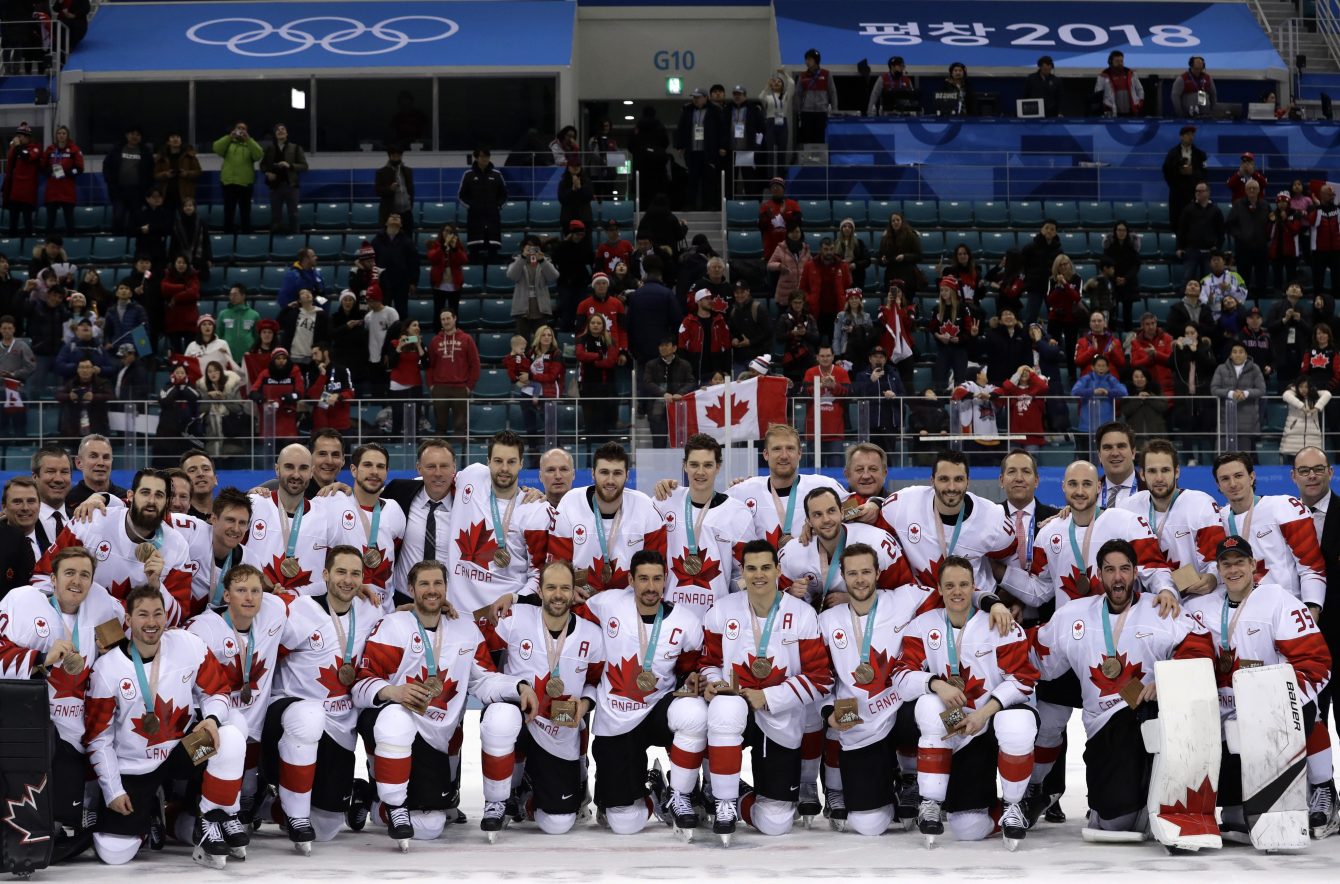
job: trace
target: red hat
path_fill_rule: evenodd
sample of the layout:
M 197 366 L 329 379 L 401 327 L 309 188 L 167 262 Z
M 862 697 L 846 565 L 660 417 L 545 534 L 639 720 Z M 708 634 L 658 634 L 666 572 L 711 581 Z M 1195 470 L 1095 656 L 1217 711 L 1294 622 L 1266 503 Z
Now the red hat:
M 605 272 L 601 271 L 593 274 L 591 281 L 592 284 L 602 280 L 608 283 L 610 280 L 609 276 Z
M 374 279 L 369 285 L 366 291 L 366 298 L 370 301 L 375 301 L 380 302 L 384 301 L 384 295 L 378 281 Z
M 1249 152 L 1243 152 L 1241 155 L 1241 159 L 1245 160 L 1249 160 L 1254 162 L 1255 158 L 1253 153 Z
M 586 225 L 581 220 L 575 219 L 569 222 L 568 227 L 569 232 L 579 230 L 585 231 Z
M 205 322 L 216 323 L 215 317 L 211 314 L 207 313 L 201 315 L 197 321 L 197 326 L 199 326 Z
M 281 354 L 285 356 L 289 356 L 289 352 L 287 348 L 281 346 L 273 348 L 270 352 L 271 357 L 273 357 Z
M 863 289 L 856 287 L 846 288 L 845 295 L 847 298 L 856 297 L 863 297 L 864 293 Z
M 938 287 L 944 288 L 945 287 L 951 288 L 956 290 L 960 287 L 960 283 L 957 277 L 953 275 L 947 274 L 942 276 L 938 283 Z
M 785 180 L 780 177 L 774 177 L 769 180 L 769 185 L 785 186 Z
M 266 318 L 258 322 L 256 327 L 258 332 L 262 330 L 268 329 L 277 334 L 280 332 L 280 326 L 277 320 Z
M 363 240 L 356 252 L 356 260 L 372 259 L 375 258 L 375 252 L 372 246 L 367 240 Z

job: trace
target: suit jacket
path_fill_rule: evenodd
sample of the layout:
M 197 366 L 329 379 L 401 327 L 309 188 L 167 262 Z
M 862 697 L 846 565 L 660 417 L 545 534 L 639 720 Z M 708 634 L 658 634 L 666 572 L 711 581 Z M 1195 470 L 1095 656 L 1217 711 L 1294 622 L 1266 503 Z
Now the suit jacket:
M 1049 602 L 1036 610 L 1036 618 L 1032 614 L 1032 609 L 1026 609 L 1024 620 L 1027 626 L 1031 626 L 1037 623 L 1044 623 L 1049 620 L 1055 609 L 1055 602 Z M 1035 499 L 1035 518 L 1038 525 L 1047 519 L 1057 514 L 1059 509 Z M 1007 591 L 1002 587 L 997 587 L 997 593 L 1007 605 L 1014 601 Z M 1002 501 L 1000 506 L 1008 515 L 1011 511 L 1008 501 Z M 1027 537 L 1022 537 L 1020 542 L 1027 542 Z
M 394 479 L 387 482 L 382 491 L 382 498 L 390 499 L 399 504 L 406 518 L 408 520 L 411 503 L 423 487 L 423 478 L 413 478 L 411 479 Z
M 32 547 L 22 531 L 0 520 L 0 599 L 15 587 L 29 585 L 36 563 Z
M 1331 491 L 1320 541 L 1321 549 L 1326 568 L 1327 591 L 1319 625 L 1330 649 L 1333 660 L 1340 654 L 1340 496 Z

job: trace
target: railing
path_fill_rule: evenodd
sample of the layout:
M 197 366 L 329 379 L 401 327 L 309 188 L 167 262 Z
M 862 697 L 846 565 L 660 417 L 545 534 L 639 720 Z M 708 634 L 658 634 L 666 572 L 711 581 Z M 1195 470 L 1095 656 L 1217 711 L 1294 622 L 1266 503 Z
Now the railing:
M 1316 23 L 1316 30 L 1323 38 L 1328 48 L 1332 59 L 1340 64 L 1340 0 L 1317 0 L 1315 5 Z
M 20 80 L 17 84 L 7 82 L 0 86 L 0 105 L 25 105 L 44 104 L 50 107 L 55 105 L 59 92 L 59 76 L 62 64 L 69 52 L 69 29 L 58 19 L 46 23 L 30 20 L 0 21 L 0 79 L 32 77 L 31 81 Z M 47 90 L 47 102 L 38 102 L 35 91 L 39 86 Z

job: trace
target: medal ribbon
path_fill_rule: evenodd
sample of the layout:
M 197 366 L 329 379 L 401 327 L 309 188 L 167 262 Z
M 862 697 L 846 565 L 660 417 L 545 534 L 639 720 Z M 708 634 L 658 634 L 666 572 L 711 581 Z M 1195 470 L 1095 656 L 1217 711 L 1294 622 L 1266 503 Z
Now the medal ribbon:
M 1230 623 L 1228 613 L 1230 606 L 1230 602 L 1226 595 L 1221 614 L 1221 630 L 1220 647 L 1224 656 L 1232 652 L 1230 640 L 1232 633 L 1236 631 L 1238 620 L 1244 609 L 1247 600 L 1246 596 L 1240 601 Z
M 152 661 L 150 673 L 146 678 L 143 660 L 133 640 L 129 642 L 131 659 L 134 665 L 144 703 L 146 713 L 154 714 L 154 700 L 156 696 L 156 688 L 158 680 L 159 663 L 162 658 L 162 652 L 161 648 Z
M 941 549 L 945 557 L 953 554 L 959 538 L 966 510 L 966 499 L 961 505 L 955 521 L 953 532 L 947 547 L 945 540 L 944 522 L 935 506 L 934 499 L 931 504 L 933 520 L 936 527 Z
M 211 564 L 211 582 L 213 587 L 210 604 L 213 608 L 223 605 L 223 595 L 225 590 L 224 579 L 233 558 L 236 554 L 235 548 L 225 558 L 223 567 L 219 567 L 211 554 L 210 560 Z
M 834 580 L 838 573 L 841 557 L 845 548 L 847 533 L 845 526 L 841 526 L 837 545 L 831 560 L 825 561 L 826 555 L 821 544 L 816 537 L 815 543 L 825 575 L 822 596 L 824 598 L 834 584 Z
M 613 568 L 614 562 L 609 551 L 609 545 L 604 524 L 604 516 L 599 510 L 598 503 L 594 507 L 595 523 L 598 539 L 604 561 L 609 567 Z M 623 513 L 621 500 L 621 505 L 613 517 L 609 532 L 609 536 L 617 539 L 619 527 Z
M 879 591 L 876 589 L 870 611 L 865 615 L 867 619 L 863 632 L 859 622 L 859 617 L 854 608 L 848 605 L 853 627 L 853 633 L 862 632 L 862 638 L 860 648 L 860 663 L 868 663 L 872 644 L 873 632 L 878 607 Z
M 795 511 L 796 500 L 799 495 L 799 482 L 798 477 L 791 487 L 785 509 L 783 509 L 780 499 L 769 478 L 768 487 L 778 516 L 781 520 L 781 534 L 789 534 Z
M 369 550 L 380 550 L 378 542 L 380 517 L 382 512 L 382 504 L 380 499 L 372 511 L 372 516 L 370 525 L 362 507 L 356 506 L 367 537 Z
M 749 606 L 751 627 L 755 638 L 757 650 L 756 657 L 765 657 L 765 652 L 769 644 L 776 616 L 780 607 L 781 593 L 777 592 L 765 622 L 763 631 L 760 638 L 757 622 L 757 618 L 752 609 L 752 605 Z
M 1114 630 L 1110 618 L 1109 602 L 1105 599 L 1101 608 L 1105 645 L 1108 657 L 1117 657 L 1116 641 L 1121 635 L 1127 617 L 1132 609 L 1133 605 L 1129 603 L 1119 617 Z
M 286 557 L 296 558 L 296 548 L 300 532 L 300 527 L 307 504 L 305 500 L 301 502 L 290 523 L 289 518 L 283 507 L 279 504 L 277 492 L 274 499 L 279 511 L 281 526 L 281 534 L 286 545 Z
M 342 663 L 353 664 L 354 641 L 356 636 L 356 621 L 355 606 L 351 603 L 348 613 L 350 620 L 350 627 L 347 635 L 335 611 L 327 609 L 330 617 L 339 643 L 343 649 Z
M 1085 531 L 1082 549 L 1076 538 L 1075 523 L 1072 516 L 1068 529 L 1070 546 L 1077 567 L 1081 574 L 1088 580 L 1088 553 L 1090 545 L 1091 533 L 1096 522 L 1103 511 L 1103 507 L 1098 507 Z
M 648 640 L 645 622 L 640 615 L 637 619 L 639 630 L 639 640 L 642 645 L 643 659 L 642 669 L 651 673 L 657 645 L 662 626 L 664 607 L 658 604 L 652 629 L 650 639 Z
M 242 687 L 246 688 L 250 684 L 253 667 L 254 653 L 254 641 L 255 631 L 254 627 L 247 630 L 247 636 L 245 656 L 242 673 L 243 680 Z M 224 611 L 223 618 L 233 632 L 240 648 L 242 644 L 241 637 L 234 624 L 230 612 Z
M 1254 508 L 1260 499 L 1260 495 L 1254 495 L 1252 505 L 1245 515 L 1244 524 L 1245 532 L 1239 532 L 1237 526 L 1237 514 L 1232 511 L 1231 506 L 1229 516 L 1230 536 L 1235 535 L 1248 539 L 1247 536 L 1251 529 L 1251 523 L 1254 512 Z
M 80 640 L 79 627 L 80 611 L 78 608 L 74 615 L 74 622 L 73 626 L 70 630 L 72 640 L 73 648 L 76 653 L 80 653 Z M 49 597 L 49 602 L 57 614 L 63 618 L 63 615 L 53 591 L 53 595 Z
M 509 500 L 504 517 L 500 515 L 496 494 L 491 489 L 490 494 L 490 503 L 496 544 L 499 549 L 506 550 L 507 544 L 507 535 L 517 497 L 515 493 Z
M 416 618 L 416 625 L 424 645 L 427 670 L 429 678 L 438 676 L 438 659 L 440 652 L 443 628 L 440 620 L 435 633 L 434 640 L 431 645 L 432 653 L 428 653 L 430 645 L 424 625 Z
M 969 615 L 957 638 L 954 637 L 954 627 L 946 610 L 944 617 L 947 632 L 946 641 L 946 648 L 949 658 L 949 669 L 952 676 L 956 677 L 960 676 L 960 649 L 968 625 L 977 611 L 971 610 Z
M 550 633 L 550 630 L 542 624 L 542 631 L 545 641 L 547 658 L 549 666 L 549 678 L 560 678 L 559 672 L 562 652 L 568 633 L 568 623 L 560 630 L 560 634 L 556 640 Z
M 1173 496 L 1163 520 L 1161 524 L 1156 521 L 1156 512 L 1153 501 L 1153 496 L 1151 492 L 1148 514 L 1149 523 L 1160 543 L 1162 531 L 1171 515 L 1177 500 L 1181 493 L 1180 488 Z
M 704 505 L 695 522 L 692 514 L 693 504 L 691 492 L 685 494 L 684 522 L 687 533 L 687 548 L 690 555 L 697 555 L 699 551 L 697 539 L 701 532 L 705 518 L 711 507 L 711 501 Z

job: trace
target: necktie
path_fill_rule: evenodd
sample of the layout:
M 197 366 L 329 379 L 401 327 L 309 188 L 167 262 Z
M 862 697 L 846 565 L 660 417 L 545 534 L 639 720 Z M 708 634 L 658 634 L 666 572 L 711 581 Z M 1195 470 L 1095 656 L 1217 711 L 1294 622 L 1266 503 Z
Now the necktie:
M 1020 509 L 1016 509 L 1013 516 L 1014 531 L 1018 545 L 1017 550 L 1017 557 L 1019 565 L 1022 569 L 1027 569 L 1027 551 L 1028 539 L 1024 532 L 1024 511 Z
M 436 510 L 441 505 L 441 501 L 429 501 L 425 529 L 425 534 L 423 550 L 423 560 L 436 560 L 437 552 L 437 529 Z
M 60 510 L 53 510 L 53 517 L 55 525 L 55 534 L 58 536 L 63 529 L 64 522 L 65 520 L 63 515 Z

